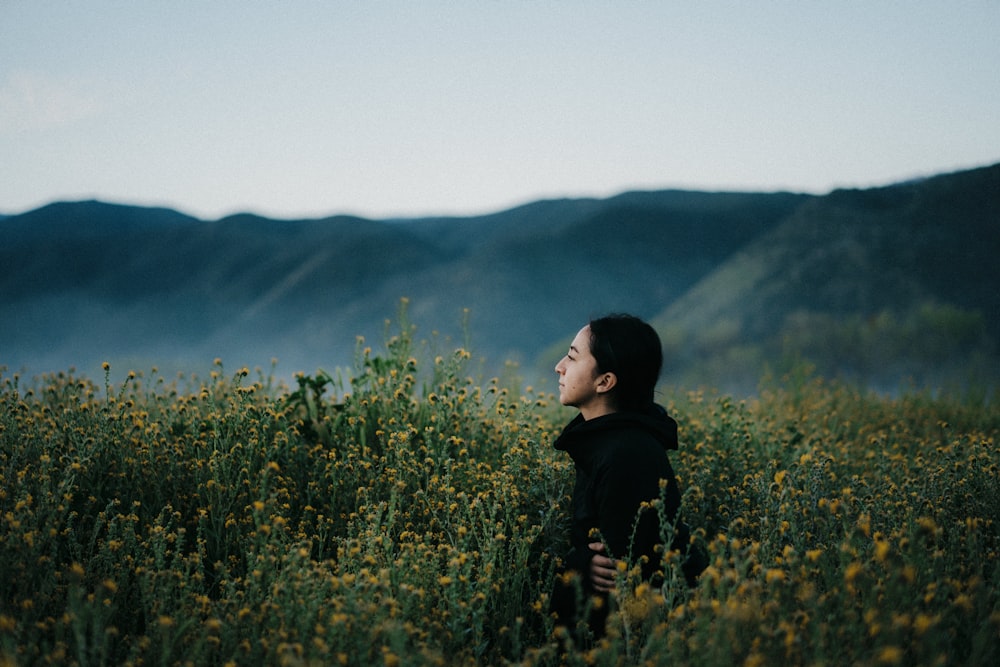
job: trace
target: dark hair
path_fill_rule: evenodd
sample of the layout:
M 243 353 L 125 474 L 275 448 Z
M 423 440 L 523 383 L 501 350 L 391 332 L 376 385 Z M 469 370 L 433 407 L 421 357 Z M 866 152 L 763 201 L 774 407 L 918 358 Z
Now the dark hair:
M 626 314 L 612 314 L 593 320 L 589 323 L 591 352 L 595 359 L 598 373 L 611 372 L 617 376 L 617 383 L 612 392 L 618 410 L 640 409 L 654 401 L 654 391 L 662 366 L 662 351 L 661 342 L 655 330 L 647 323 L 637 317 Z

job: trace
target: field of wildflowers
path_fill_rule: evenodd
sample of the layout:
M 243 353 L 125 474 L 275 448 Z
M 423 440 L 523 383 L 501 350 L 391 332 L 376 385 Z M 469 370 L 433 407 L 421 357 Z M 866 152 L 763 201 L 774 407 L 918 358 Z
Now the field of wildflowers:
M 683 510 L 713 562 L 690 593 L 672 577 L 660 589 L 636 583 L 624 569 L 607 638 L 566 653 L 547 613 L 548 595 L 564 536 L 573 469 L 549 444 L 570 413 L 547 395 L 495 379 L 480 382 L 469 377 L 470 354 L 461 349 L 438 355 L 403 326 L 377 354 L 360 344 L 351 377 L 301 376 L 294 388 L 277 387 L 263 372 L 227 371 L 218 360 L 204 380 L 134 372 L 116 385 L 65 372 L 29 380 L 0 373 L 0 664 L 408 665 L 412 664 L 945 665 L 1000 664 L 1000 460 L 996 447 L 1000 418 L 995 399 L 954 401 L 922 394 L 887 399 L 812 378 L 761 391 L 759 398 L 742 402 L 704 392 L 665 393 L 662 398 L 681 425 L 682 447 L 673 457 L 685 494 Z

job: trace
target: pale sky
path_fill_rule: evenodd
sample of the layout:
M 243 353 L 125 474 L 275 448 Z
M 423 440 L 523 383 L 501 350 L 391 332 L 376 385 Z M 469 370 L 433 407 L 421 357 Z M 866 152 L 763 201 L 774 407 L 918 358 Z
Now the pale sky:
M 209 220 L 242 210 L 282 218 L 351 213 L 373 217 L 487 213 L 540 198 L 613 195 L 629 189 L 776 190 L 823 193 L 837 187 L 865 187 L 1000 162 L 1000 0 L 808 1 L 769 2 L 582 0 L 228 2 L 217 1 L 0 0 L 0 213 L 19 213 L 55 200 L 90 199 L 171 207 Z

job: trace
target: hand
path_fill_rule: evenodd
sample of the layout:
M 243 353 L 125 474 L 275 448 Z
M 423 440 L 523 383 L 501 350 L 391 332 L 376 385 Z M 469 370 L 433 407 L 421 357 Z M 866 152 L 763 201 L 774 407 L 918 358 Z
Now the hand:
M 596 591 L 604 593 L 608 593 L 614 590 L 615 586 L 615 579 L 617 570 L 615 560 L 605 555 L 605 548 L 603 543 L 599 542 L 593 542 L 587 545 L 594 554 L 591 559 L 589 567 L 589 576 L 591 584 Z

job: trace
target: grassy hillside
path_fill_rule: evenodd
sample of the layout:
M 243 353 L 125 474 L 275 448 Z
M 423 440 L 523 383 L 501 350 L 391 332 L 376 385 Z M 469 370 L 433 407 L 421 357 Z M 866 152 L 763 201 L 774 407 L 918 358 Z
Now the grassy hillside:
M 278 221 L 245 215 L 208 223 L 154 209 L 146 220 L 145 210 L 92 202 L 53 205 L 4 222 L 0 314 L 17 326 L 0 331 L 1 364 L 31 364 L 34 369 L 95 368 L 105 359 L 142 368 L 152 364 L 195 367 L 214 357 L 255 367 L 277 356 L 286 372 L 350 364 L 357 334 L 380 341 L 386 318 L 394 315 L 402 297 L 408 298 L 410 316 L 427 332 L 437 329 L 453 340 L 473 339 L 476 351 L 497 366 L 512 358 L 524 361 L 596 312 L 625 309 L 645 314 L 657 312 L 744 243 L 788 214 L 803 197 L 794 195 L 667 193 L 632 193 L 612 199 L 540 202 L 480 218 L 385 221 L 338 217 L 320 220 Z M 615 261 L 601 261 L 607 252 Z
M 806 203 L 780 224 L 757 238 L 655 318 L 667 341 L 672 364 L 680 375 L 704 374 L 702 380 L 719 386 L 751 385 L 768 367 L 780 371 L 784 363 L 808 360 L 826 377 L 839 376 L 890 389 L 910 379 L 922 385 L 974 385 L 994 382 L 1000 375 L 995 341 L 1000 340 L 1000 282 L 988 268 L 1000 251 L 1000 165 L 898 186 L 862 191 L 838 191 Z
M 74 367 L 92 370 L 108 359 L 115 367 L 193 369 L 218 356 L 231 364 L 266 367 L 277 357 L 282 376 L 351 364 L 358 336 L 377 343 L 404 296 L 412 322 L 444 345 L 466 340 L 492 373 L 514 360 L 528 381 L 546 377 L 569 337 L 591 316 L 626 310 L 656 321 L 667 350 L 666 382 L 682 386 L 714 386 L 745 394 L 756 391 L 761 379 L 811 364 L 817 373 L 892 391 L 905 384 L 966 391 L 993 388 L 1000 373 L 1000 282 L 989 268 L 1000 251 L 1000 165 L 881 188 L 836 191 L 822 197 L 782 193 L 632 192 L 609 198 L 541 201 L 483 216 L 382 221 L 340 216 L 316 220 L 273 220 L 247 214 L 206 222 L 173 211 L 88 202 L 56 204 L 0 221 L 0 319 L 0 364 L 36 372 Z

